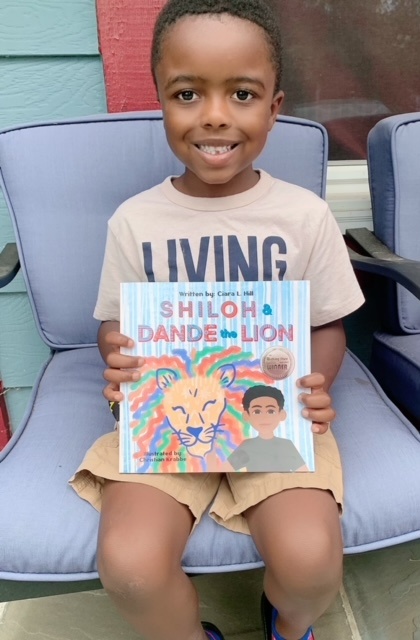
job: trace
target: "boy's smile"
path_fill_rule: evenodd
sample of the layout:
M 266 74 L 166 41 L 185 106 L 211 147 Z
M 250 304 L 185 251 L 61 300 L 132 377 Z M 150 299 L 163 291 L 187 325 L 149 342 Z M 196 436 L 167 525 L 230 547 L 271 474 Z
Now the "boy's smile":
M 163 42 L 161 58 L 156 69 L 156 78 L 168 141 L 175 154 L 186 166 L 185 174 L 174 181 L 175 188 L 189 195 L 200 197 L 217 197 L 236 194 L 251 188 L 259 181 L 251 165 L 261 152 L 279 111 L 283 96 L 282 92 L 274 95 L 276 75 L 263 29 L 245 20 L 223 14 L 219 16 L 203 15 L 183 18 L 170 29 Z

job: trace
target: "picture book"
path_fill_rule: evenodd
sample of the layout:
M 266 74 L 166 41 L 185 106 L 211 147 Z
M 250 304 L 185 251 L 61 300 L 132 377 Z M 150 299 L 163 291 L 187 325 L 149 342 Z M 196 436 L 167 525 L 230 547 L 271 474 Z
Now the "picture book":
M 134 340 L 135 348 L 123 352 L 145 357 L 139 381 L 120 385 L 125 398 L 120 404 L 120 469 L 122 473 L 232 472 L 236 471 L 309 472 L 315 470 L 311 422 L 301 416 L 303 405 L 297 400 L 300 392 L 296 380 L 310 372 L 310 293 L 308 280 L 280 282 L 196 283 L 122 283 L 121 288 L 121 332 Z

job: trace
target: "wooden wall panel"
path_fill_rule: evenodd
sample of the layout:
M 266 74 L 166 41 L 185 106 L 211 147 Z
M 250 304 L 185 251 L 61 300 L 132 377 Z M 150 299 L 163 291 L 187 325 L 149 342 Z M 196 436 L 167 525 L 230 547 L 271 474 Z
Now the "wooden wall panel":
M 33 330 L 33 320 L 32 311 L 29 304 L 28 296 L 17 293 L 3 293 L 1 297 L 0 322 L 2 329 L 0 336 L 0 369 L 3 373 L 3 382 L 6 387 L 32 387 L 39 370 L 40 364 L 44 362 L 49 355 L 49 349 L 42 341 L 37 332 Z
M 27 409 L 33 391 L 32 387 L 24 387 L 20 386 L 15 388 L 10 387 L 6 389 L 5 398 L 7 405 L 10 432 L 13 433 L 13 431 L 20 423 Z
M 77 55 L 98 54 L 96 11 L 94 0 L 0 0 L 0 55 L 17 56 L 26 55 Z
M 4 200 L 0 189 L 0 248 L 2 248 L 6 243 L 14 241 L 14 237 L 12 228 L 9 217 Z
M 100 47 L 103 59 L 107 94 L 108 111 L 112 112 L 142 110 L 154 110 L 159 108 L 155 89 L 150 71 L 150 47 L 154 22 L 157 14 L 164 4 L 166 0 L 97 0 L 97 7 Z
M 105 93 L 102 64 L 99 57 L 56 58 L 41 57 L 37 58 L 0 58 L 0 128 L 30 121 L 69 117 L 106 111 Z

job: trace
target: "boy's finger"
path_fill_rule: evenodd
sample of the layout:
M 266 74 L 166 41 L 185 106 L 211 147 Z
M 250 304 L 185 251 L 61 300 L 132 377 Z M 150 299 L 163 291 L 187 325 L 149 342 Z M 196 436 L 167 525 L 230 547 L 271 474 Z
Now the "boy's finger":
M 142 367 L 144 364 L 144 358 L 140 357 L 125 355 L 121 354 L 117 352 L 110 352 L 107 357 L 107 363 L 110 368 L 119 369 L 136 369 Z
M 331 407 L 321 409 L 312 409 L 306 408 L 302 410 L 302 416 L 314 422 L 323 423 L 327 423 L 331 422 L 335 419 L 336 415 L 335 410 Z
M 320 391 L 311 394 L 309 393 L 304 393 L 299 395 L 299 401 L 307 407 L 313 409 L 323 409 L 327 408 L 331 406 L 331 399 L 329 395 L 325 392 Z
M 312 432 L 316 434 L 321 435 L 327 432 L 330 427 L 330 423 L 329 422 L 323 423 L 313 422 L 312 425 Z
M 129 368 L 131 369 L 120 369 L 106 368 L 103 375 L 104 379 L 111 383 L 118 385 L 124 382 L 131 382 L 140 380 L 141 376 L 141 372 L 137 369 Z
M 104 397 L 109 401 L 107 402 L 120 402 L 124 399 L 124 395 L 122 393 L 119 389 L 118 385 L 111 383 L 110 383 L 103 389 L 103 393 Z
M 134 341 L 130 338 L 116 331 L 112 331 L 105 335 L 105 343 L 118 347 L 125 347 L 130 348 L 134 347 Z
M 297 380 L 297 386 L 300 388 L 309 388 L 313 390 L 318 390 L 322 389 L 325 382 L 325 378 L 323 374 L 317 373 L 312 373 Z

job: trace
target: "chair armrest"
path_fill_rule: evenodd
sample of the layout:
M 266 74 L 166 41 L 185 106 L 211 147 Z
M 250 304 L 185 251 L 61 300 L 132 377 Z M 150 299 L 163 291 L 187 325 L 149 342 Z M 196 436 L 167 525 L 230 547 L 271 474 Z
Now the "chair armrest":
M 0 254 L 0 288 L 4 287 L 11 282 L 19 270 L 20 266 L 16 243 L 7 243 Z
M 354 268 L 392 279 L 403 286 L 420 300 L 420 262 L 413 260 L 403 258 L 394 253 L 375 236 L 371 231 L 366 228 L 359 229 L 350 229 L 346 230 L 346 235 L 357 244 L 366 255 L 357 252 L 352 248 L 348 248 L 351 261 Z

